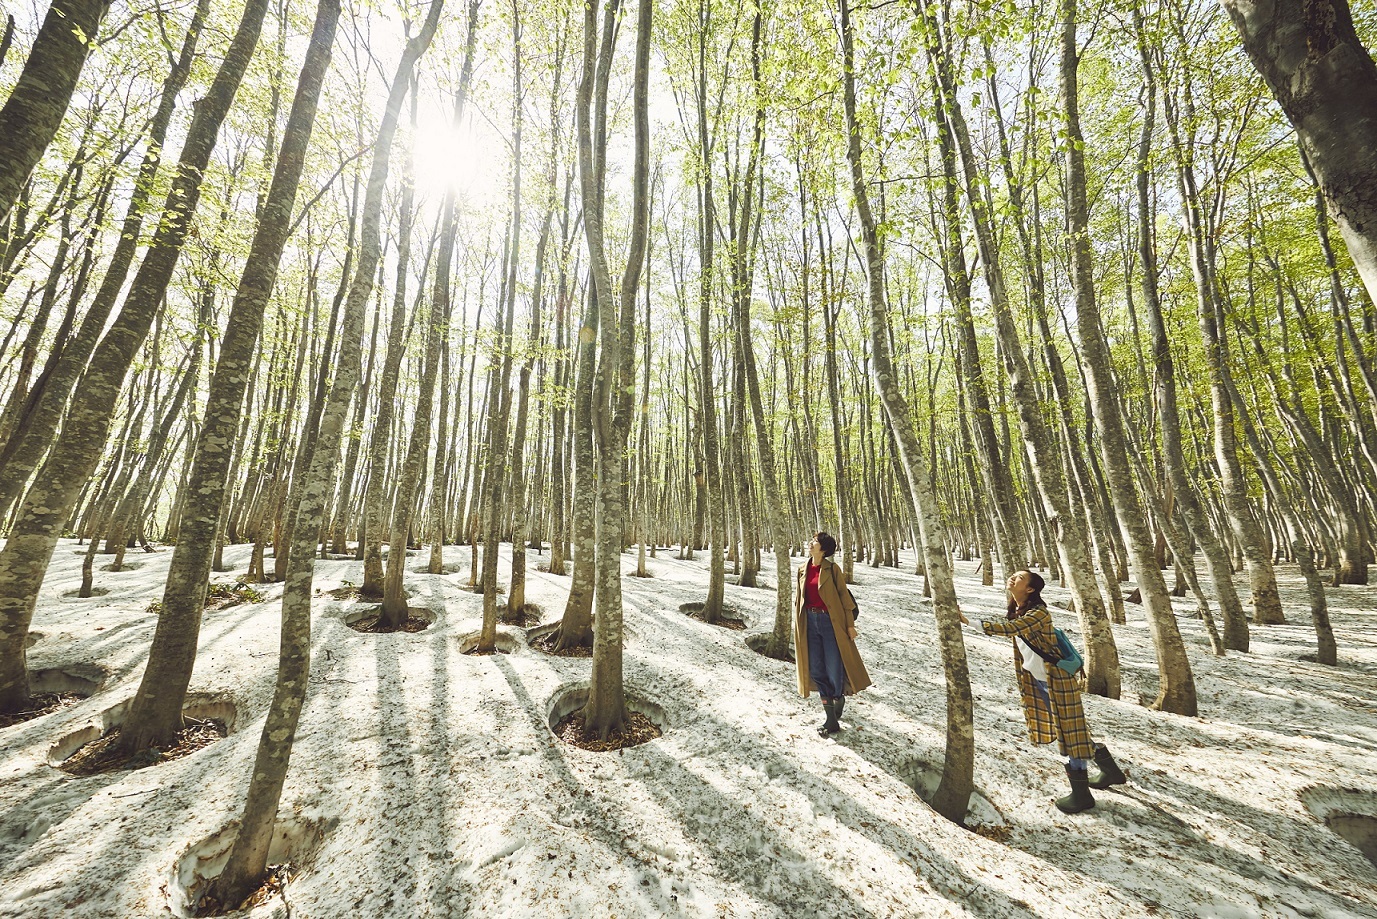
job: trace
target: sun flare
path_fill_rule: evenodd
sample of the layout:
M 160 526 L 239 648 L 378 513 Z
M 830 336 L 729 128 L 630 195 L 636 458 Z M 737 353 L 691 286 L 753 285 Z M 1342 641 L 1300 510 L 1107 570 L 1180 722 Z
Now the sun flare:
M 415 138 L 415 179 L 418 192 L 425 196 L 438 199 L 451 190 L 457 193 L 461 201 L 471 203 L 485 198 L 506 157 L 500 140 L 482 136 L 470 120 L 456 127 L 447 115 L 436 113 L 432 117 L 420 119 Z

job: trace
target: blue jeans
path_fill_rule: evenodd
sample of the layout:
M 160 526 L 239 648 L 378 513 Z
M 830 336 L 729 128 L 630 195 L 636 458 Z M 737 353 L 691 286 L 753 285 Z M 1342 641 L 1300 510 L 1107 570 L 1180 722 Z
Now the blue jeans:
M 844 694 L 845 678 L 844 667 L 830 617 L 826 611 L 810 608 L 806 611 L 809 660 L 809 674 L 823 699 L 841 698 Z

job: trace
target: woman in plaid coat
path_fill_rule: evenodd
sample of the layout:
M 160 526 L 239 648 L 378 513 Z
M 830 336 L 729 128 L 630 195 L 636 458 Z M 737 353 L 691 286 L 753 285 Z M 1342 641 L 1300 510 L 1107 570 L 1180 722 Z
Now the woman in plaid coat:
M 1056 801 L 1057 807 L 1065 813 L 1076 813 L 1095 807 L 1090 788 L 1101 789 L 1127 781 L 1105 745 L 1093 743 L 1082 704 L 1077 678 L 1055 664 L 1060 657 L 1051 616 L 1040 594 L 1046 582 L 1033 571 L 1021 570 L 1010 577 L 1007 586 L 1011 598 L 1006 619 L 981 622 L 985 634 L 1012 637 L 1015 668 L 1030 739 L 1035 744 L 1060 743 L 1061 753 L 1067 757 L 1066 771 L 1073 793 Z M 1093 777 L 1087 772 L 1090 758 L 1099 768 Z

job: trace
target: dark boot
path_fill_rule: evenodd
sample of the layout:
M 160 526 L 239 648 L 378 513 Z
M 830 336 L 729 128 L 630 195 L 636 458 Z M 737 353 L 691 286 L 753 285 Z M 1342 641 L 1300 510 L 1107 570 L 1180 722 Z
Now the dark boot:
M 841 696 L 834 700 L 834 706 L 837 719 L 839 723 L 845 707 L 845 696 Z
M 1091 788 L 1098 789 L 1105 789 L 1114 785 L 1125 784 L 1127 780 L 1108 749 L 1102 744 L 1095 744 L 1094 761 L 1097 769 L 1089 773 L 1088 783 Z
M 1055 803 L 1059 810 L 1067 814 L 1075 814 L 1095 807 L 1095 801 L 1090 791 L 1087 770 L 1083 768 L 1077 768 L 1067 765 L 1066 771 L 1072 790 L 1070 795 L 1057 799 Z
M 823 704 L 827 716 L 824 724 L 818 728 L 818 732 L 821 736 L 825 737 L 838 732 L 841 730 L 838 720 L 838 707 L 835 701 L 825 700 Z

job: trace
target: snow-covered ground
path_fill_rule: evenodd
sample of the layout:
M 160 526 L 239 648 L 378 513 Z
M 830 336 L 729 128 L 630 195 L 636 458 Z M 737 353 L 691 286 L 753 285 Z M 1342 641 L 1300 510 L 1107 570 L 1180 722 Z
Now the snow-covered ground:
M 301 874 L 255 916 L 332 917 L 512 916 L 553 917 L 1285 916 L 1377 916 L 1377 868 L 1322 821 L 1323 815 L 1377 815 L 1377 588 L 1343 587 L 1329 593 L 1342 666 L 1333 670 L 1300 659 L 1314 648 L 1302 583 L 1294 569 L 1280 570 L 1289 625 L 1253 629 L 1252 652 L 1214 659 L 1187 600 L 1179 601 L 1200 699 L 1200 719 L 1149 712 L 1139 701 L 1156 691 L 1152 646 L 1139 606 L 1116 632 L 1124 669 L 1123 701 L 1086 697 L 1092 731 L 1111 746 L 1132 779 L 1121 792 L 1099 792 L 1096 810 L 1067 818 L 1050 804 L 1066 787 L 1059 757 L 1027 744 L 1007 643 L 967 632 L 976 707 L 976 815 L 1002 843 L 951 824 L 931 811 L 910 787 L 941 762 L 945 689 L 930 609 L 911 570 L 857 568 L 861 649 L 876 685 L 848 702 L 841 735 L 819 739 L 820 705 L 797 697 L 792 667 L 753 654 L 743 639 L 772 627 L 774 591 L 728 586 L 728 601 L 747 615 L 748 633 L 705 626 L 678 610 L 706 591 L 705 560 L 651 559 L 652 579 L 625 578 L 627 690 L 665 727 L 662 739 L 615 754 L 587 753 L 556 740 L 548 722 L 563 693 L 587 679 L 589 660 L 550 657 L 528 647 L 522 630 L 504 628 L 514 653 L 481 658 L 461 653 L 480 623 L 481 597 L 466 591 L 468 549 L 448 548 L 459 575 L 409 575 L 413 605 L 433 611 L 437 621 L 422 634 L 360 635 L 343 621 L 362 606 L 319 596 L 315 605 L 312 685 L 283 799 L 282 829 Z M 112 717 L 138 686 L 170 552 L 130 555 L 138 570 L 97 575 L 108 595 L 84 600 L 63 596 L 79 584 L 80 549 L 61 543 L 34 620 L 30 667 L 103 677 L 103 687 L 85 702 L 0 732 L 0 917 L 185 916 L 185 885 L 213 864 L 240 809 L 276 668 L 280 585 L 267 588 L 268 601 L 207 612 L 192 691 L 202 714 L 236 712 L 230 737 L 188 757 L 141 771 L 75 779 L 50 764 Z M 958 591 L 971 618 L 1000 614 L 1003 592 L 981 586 L 974 563 L 959 563 Z M 527 596 L 552 622 L 560 615 L 569 580 L 533 571 Z M 319 562 L 316 586 L 325 591 L 362 578 L 358 562 Z M 233 547 L 225 555 L 243 573 L 249 547 Z M 1075 636 L 1073 615 L 1057 618 Z

